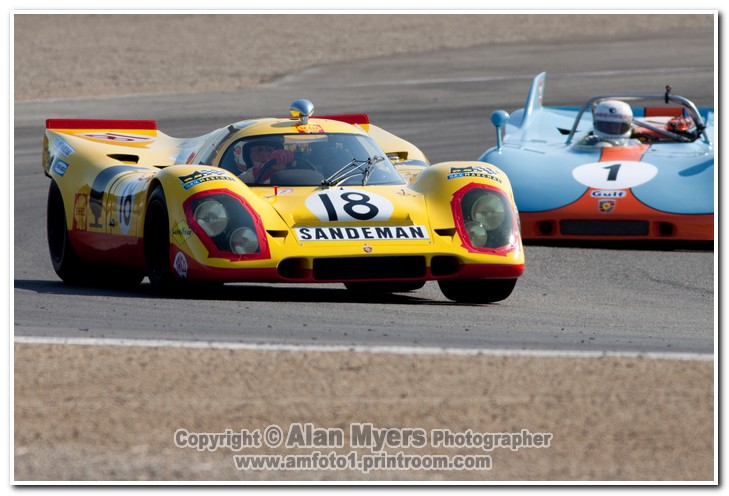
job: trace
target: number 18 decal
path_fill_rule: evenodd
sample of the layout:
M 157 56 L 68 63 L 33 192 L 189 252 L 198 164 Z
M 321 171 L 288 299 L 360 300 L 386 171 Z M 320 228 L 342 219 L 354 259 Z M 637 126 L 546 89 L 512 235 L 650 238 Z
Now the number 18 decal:
M 384 197 L 368 191 L 344 188 L 338 188 L 318 192 L 308 197 L 305 202 L 306 207 L 321 221 L 350 221 L 387 220 L 391 217 L 394 210 L 393 204 Z
M 645 183 L 651 180 L 657 174 L 658 170 L 654 165 L 645 162 L 629 161 L 611 161 L 607 162 L 591 163 L 576 167 L 572 172 L 573 177 L 580 183 L 589 187 L 597 189 L 628 189 Z

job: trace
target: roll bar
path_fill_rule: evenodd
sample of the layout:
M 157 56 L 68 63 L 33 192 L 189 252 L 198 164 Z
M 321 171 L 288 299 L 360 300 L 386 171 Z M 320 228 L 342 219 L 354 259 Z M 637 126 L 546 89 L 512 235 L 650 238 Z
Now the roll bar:
M 706 143 L 710 142 L 705 130 L 705 125 L 697 108 L 690 100 L 680 96 L 672 95 L 667 91 L 665 94 L 651 94 L 637 95 L 633 94 L 619 95 L 605 95 L 593 97 L 584 104 L 578 113 L 572 128 L 567 138 L 566 145 L 571 143 L 580 121 L 583 115 L 588 108 L 592 109 L 596 104 L 604 100 L 614 99 L 626 101 L 645 100 L 661 100 L 667 103 L 670 101 L 681 105 L 688 110 L 691 117 L 695 122 L 700 135 L 702 135 Z M 679 141 L 685 140 L 685 138 L 664 130 L 663 133 L 675 136 L 675 139 Z M 645 123 L 640 124 L 645 126 Z

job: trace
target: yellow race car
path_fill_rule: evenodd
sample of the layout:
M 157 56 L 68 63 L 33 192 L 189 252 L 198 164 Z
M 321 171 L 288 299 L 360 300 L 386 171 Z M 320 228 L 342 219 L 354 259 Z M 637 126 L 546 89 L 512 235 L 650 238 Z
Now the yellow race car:
M 419 289 L 429 280 L 437 280 L 445 297 L 458 302 L 490 303 L 508 298 L 524 268 L 524 255 L 513 193 L 507 176 L 495 166 L 481 162 L 449 162 L 432 165 L 417 147 L 372 124 L 361 114 L 313 117 L 313 104 L 305 99 L 291 103 L 290 117 L 243 120 L 194 139 L 175 139 L 159 131 L 154 120 L 47 119 L 42 164 L 50 183 L 47 212 L 48 244 L 53 267 L 61 279 L 70 284 L 139 284 L 146 275 L 154 288 L 177 288 L 194 281 L 231 282 L 342 283 L 351 290 L 374 292 L 401 292 Z

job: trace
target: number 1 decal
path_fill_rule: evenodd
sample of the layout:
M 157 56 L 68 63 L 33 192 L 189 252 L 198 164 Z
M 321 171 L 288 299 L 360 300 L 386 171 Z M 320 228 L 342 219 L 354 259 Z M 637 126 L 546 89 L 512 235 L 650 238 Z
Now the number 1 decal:
M 650 163 L 634 161 L 613 161 L 609 162 L 598 162 L 590 163 L 579 166 L 572 170 L 572 175 L 575 180 L 584 185 L 596 189 L 602 189 L 615 190 L 632 188 L 648 182 L 654 178 L 658 172 L 658 168 Z
M 607 181 L 616 181 L 618 172 L 622 164 L 618 163 L 613 165 L 605 167 L 603 168 L 610 171 L 607 177 Z
M 349 221 L 386 220 L 390 218 L 394 210 L 392 203 L 386 198 L 371 192 L 365 192 L 360 190 L 340 188 L 317 193 L 308 197 L 305 202 L 307 207 L 319 220 L 332 222 L 341 221 Z

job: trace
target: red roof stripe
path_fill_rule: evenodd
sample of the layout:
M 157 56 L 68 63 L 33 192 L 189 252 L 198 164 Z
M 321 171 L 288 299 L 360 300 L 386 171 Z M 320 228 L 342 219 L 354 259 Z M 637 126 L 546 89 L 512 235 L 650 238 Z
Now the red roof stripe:
M 137 130 L 157 130 L 157 123 L 153 120 L 116 120 L 94 119 L 46 119 L 46 129 L 114 129 Z
M 358 124 L 369 124 L 369 118 L 367 114 L 342 114 L 340 115 L 314 116 L 312 118 L 324 119 L 335 120 L 339 121 L 353 125 Z

